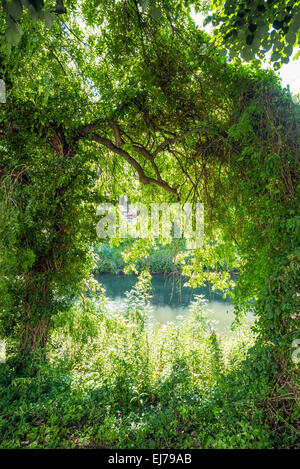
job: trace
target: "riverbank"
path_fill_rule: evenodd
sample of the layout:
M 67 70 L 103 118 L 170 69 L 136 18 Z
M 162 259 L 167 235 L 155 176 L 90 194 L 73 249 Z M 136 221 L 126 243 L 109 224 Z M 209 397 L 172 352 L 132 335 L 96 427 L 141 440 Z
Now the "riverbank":
M 154 246 L 149 249 L 148 253 L 148 257 L 138 258 L 135 262 L 135 267 L 139 273 L 146 268 L 152 273 L 167 273 L 176 271 L 178 268 L 174 262 L 176 254 L 186 251 L 184 239 L 173 239 L 171 243 L 164 245 L 156 242 Z M 120 274 L 123 272 L 126 262 L 124 255 L 132 248 L 135 240 L 130 238 L 117 245 L 111 246 L 107 240 L 102 243 L 94 246 L 94 250 L 96 263 L 95 274 L 107 273 L 116 274 Z
M 255 362 L 250 355 L 255 338 L 252 332 L 241 327 L 229 336 L 219 340 L 204 316 L 201 306 L 195 308 L 193 316 L 178 319 L 164 326 L 157 326 L 149 322 L 139 301 L 131 301 L 130 306 L 125 313 L 112 312 L 90 301 L 75 308 L 71 320 L 58 315 L 48 346 L 46 362 L 36 361 L 36 371 L 23 377 L 14 374 L 13 367 L 6 363 L 0 370 L 0 448 L 132 448 L 136 449 L 232 448 L 287 448 L 297 444 L 292 429 L 284 434 L 275 431 L 272 413 L 267 410 L 271 389 L 264 383 L 265 375 L 260 375 L 260 385 L 251 378 L 255 372 Z
M 155 320 L 162 324 L 174 320 L 181 315 L 186 316 L 196 299 L 201 295 L 207 311 L 208 318 L 214 322 L 216 331 L 222 334 L 229 330 L 235 318 L 233 305 L 230 302 L 229 298 L 223 298 L 222 292 L 214 290 L 208 286 L 193 288 L 185 286 L 188 278 L 173 273 L 161 274 L 157 273 L 152 275 L 149 303 L 149 315 Z M 111 300 L 111 307 L 116 310 L 124 310 L 127 294 L 134 286 L 137 281 L 137 276 L 134 275 L 114 274 L 105 273 L 96 275 L 95 278 L 105 289 L 107 297 Z M 250 312 L 247 316 L 247 323 L 250 325 L 254 319 Z
M 142 277 L 127 298 L 126 309 L 113 310 L 99 287 L 88 297 L 81 297 L 70 311 L 56 315 L 44 358 L 35 356 L 23 375 L 15 371 L 13 358 L 9 358 L 0 368 L 0 448 L 125 448 L 135 449 L 234 448 L 260 449 L 297 447 L 296 423 L 291 422 L 284 434 L 278 429 L 276 416 L 272 411 L 274 389 L 268 378 L 268 370 L 262 370 L 259 355 L 255 348 L 256 337 L 250 329 L 241 325 L 229 334 L 221 336 L 215 333 L 214 326 L 206 315 L 206 305 L 199 297 L 188 314 L 166 324 L 158 324 L 149 320 L 147 309 L 147 284 Z

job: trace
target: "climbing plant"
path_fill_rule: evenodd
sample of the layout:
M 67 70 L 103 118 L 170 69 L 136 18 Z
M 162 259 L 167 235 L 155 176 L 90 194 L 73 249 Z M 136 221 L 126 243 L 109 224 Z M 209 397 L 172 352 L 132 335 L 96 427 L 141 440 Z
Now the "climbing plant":
M 260 337 L 256 347 L 260 354 L 252 373 L 268 370 L 268 375 L 294 391 L 295 364 L 291 359 L 291 343 L 299 334 L 297 279 L 299 264 L 299 219 L 297 213 L 299 201 L 299 107 L 292 102 L 289 92 L 282 90 L 274 74 L 227 63 L 218 49 L 211 50 L 208 37 L 196 27 L 185 8 L 178 8 L 168 15 L 143 15 L 135 2 L 94 2 L 86 1 L 67 13 L 65 26 L 57 22 L 48 32 L 42 24 L 33 25 L 24 19 L 22 39 L 2 61 L 3 77 L 7 84 L 7 102 L 1 106 L 1 274 L 1 331 L 22 353 L 45 346 L 52 317 L 68 307 L 83 286 L 82 282 L 89 269 L 89 253 L 87 245 L 96 239 L 96 204 L 102 201 L 114 202 L 125 188 L 133 200 L 203 202 L 205 207 L 205 247 L 195 253 L 186 270 L 195 286 L 209 278 L 219 286 L 225 279 L 228 262 L 234 262 L 240 273 L 235 295 L 236 312 L 241 315 L 254 298 Z M 215 264 L 217 258 L 222 268 L 220 275 L 210 276 L 209 263 Z

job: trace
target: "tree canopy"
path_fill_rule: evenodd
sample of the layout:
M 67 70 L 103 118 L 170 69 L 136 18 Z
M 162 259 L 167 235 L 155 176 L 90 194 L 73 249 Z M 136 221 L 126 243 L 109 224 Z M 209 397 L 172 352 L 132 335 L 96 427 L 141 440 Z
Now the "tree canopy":
M 192 284 L 200 284 L 209 279 L 219 287 L 228 279 L 228 265 L 233 264 L 239 267 L 240 276 L 235 294 L 236 310 L 242 312 L 253 298 L 260 322 L 261 342 L 269 346 L 265 361 L 274 355 L 279 370 L 284 374 L 292 365 L 287 366 L 287 342 L 298 331 L 296 281 L 299 264 L 298 232 L 299 228 L 298 206 L 299 106 L 294 104 L 288 91 L 282 90 L 275 75 L 271 72 L 227 62 L 222 50 L 211 45 L 210 38 L 195 25 L 189 14 L 189 4 L 164 2 L 166 14 L 148 13 L 148 3 L 99 1 L 85 1 L 78 4 L 66 1 L 66 14 L 55 18 L 51 30 L 42 22 L 33 23 L 26 16 L 19 18 L 23 34 L 17 45 L 1 57 L 1 72 L 7 86 L 7 103 L 1 105 L 1 156 L 0 161 L 1 193 L 1 334 L 19 342 L 22 348 L 35 349 L 46 344 L 53 317 L 61 310 L 67 309 L 84 286 L 83 281 L 92 263 L 88 246 L 96 239 L 96 205 L 103 201 L 114 201 L 126 190 L 132 200 L 203 202 L 205 207 L 205 245 L 195 252 L 185 268 Z M 210 269 L 218 262 L 223 268 L 214 275 Z
M 239 56 L 246 61 L 255 60 L 256 58 L 256 63 L 265 58 L 267 53 L 270 53 L 270 59 L 275 69 L 284 64 L 288 63 L 293 52 L 300 43 L 300 1 L 279 0 L 281 1 L 269 0 L 265 1 L 261 0 L 248 1 L 212 0 L 210 5 L 211 13 L 205 20 L 206 24 L 210 22 L 215 26 L 214 34 L 218 44 L 224 44 L 229 50 L 230 57 L 235 57 Z M 300 55 L 298 51 L 296 58 Z

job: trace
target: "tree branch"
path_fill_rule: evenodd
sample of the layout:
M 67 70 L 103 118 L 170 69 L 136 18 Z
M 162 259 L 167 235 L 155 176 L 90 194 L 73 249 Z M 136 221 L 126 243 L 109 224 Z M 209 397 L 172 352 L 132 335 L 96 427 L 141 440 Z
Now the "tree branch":
M 109 124 L 112 129 L 114 133 L 115 141 L 116 143 L 114 144 L 118 147 L 121 147 L 124 143 L 124 142 L 121 137 L 119 128 L 116 123 L 112 120 L 111 121 L 110 119 Z
M 178 199 L 177 188 L 173 188 L 165 181 L 161 177 L 157 169 L 158 174 L 157 179 L 150 177 L 146 175 L 144 170 L 138 161 L 137 161 L 126 151 L 112 142 L 113 141 L 92 132 L 98 128 L 97 124 L 90 124 L 79 129 L 80 138 L 90 135 L 91 140 L 99 144 L 104 146 L 116 154 L 120 155 L 129 165 L 135 169 L 138 175 L 140 182 L 146 185 L 151 184 L 157 185 L 161 187 L 167 191 L 172 194 Z M 140 153 L 144 155 L 147 159 L 152 158 L 152 155 L 148 153 L 146 149 L 137 145 L 133 145 L 133 148 Z M 121 139 L 119 130 L 114 127 L 115 133 L 115 137 L 118 143 Z M 123 140 L 121 144 L 124 144 Z M 112 122 L 110 125 L 112 126 Z
M 204 126 L 202 127 L 197 127 L 186 131 L 180 135 L 178 135 L 172 138 L 167 139 L 157 147 L 153 154 L 155 156 L 161 151 L 167 148 L 177 142 L 181 140 L 185 137 L 193 133 L 200 133 L 207 132 L 217 134 L 223 137 L 227 137 L 225 132 L 221 132 L 216 129 L 211 128 L 211 127 Z

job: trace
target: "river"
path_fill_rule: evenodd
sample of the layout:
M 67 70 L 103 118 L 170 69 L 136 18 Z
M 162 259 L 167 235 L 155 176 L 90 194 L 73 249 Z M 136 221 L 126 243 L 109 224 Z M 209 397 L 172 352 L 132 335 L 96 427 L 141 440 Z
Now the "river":
M 152 279 L 152 283 L 151 314 L 158 322 L 163 323 L 174 320 L 178 315 L 187 315 L 189 306 L 193 300 L 195 295 L 203 295 L 207 302 L 208 319 L 213 320 L 217 331 L 221 333 L 225 333 L 230 330 L 230 327 L 234 319 L 233 306 L 228 300 L 223 299 L 221 292 L 213 291 L 207 287 L 202 287 L 194 289 L 183 286 L 187 279 L 181 281 L 181 286 L 179 289 L 178 279 L 172 275 L 168 274 L 153 274 Z M 97 281 L 105 287 L 107 296 L 111 301 L 114 308 L 122 307 L 126 297 L 125 292 L 130 290 L 136 282 L 137 277 L 133 275 L 122 275 L 102 274 L 96 276 Z M 254 320 L 250 313 L 246 319 L 249 324 Z

